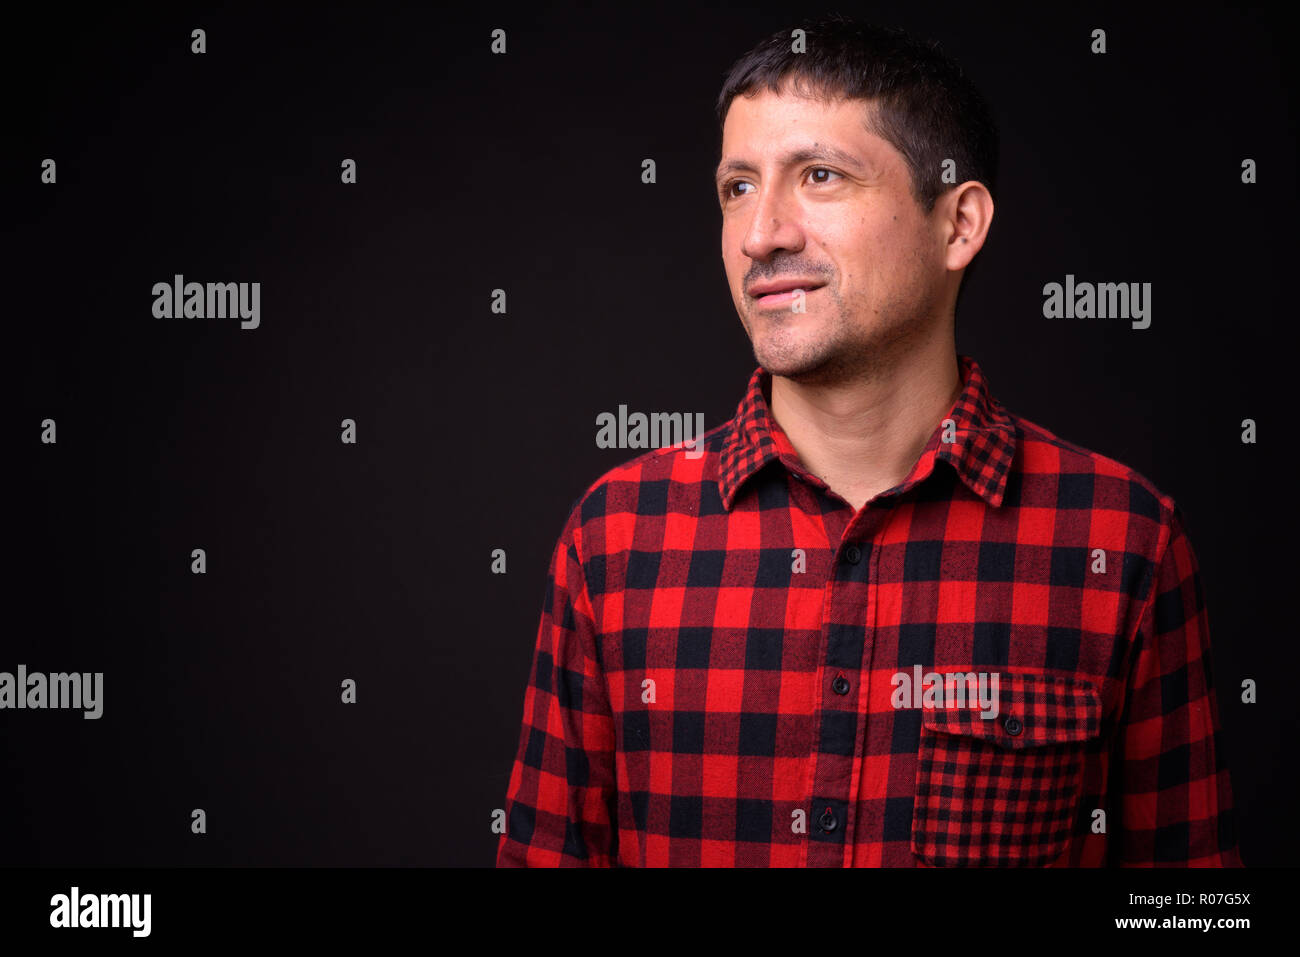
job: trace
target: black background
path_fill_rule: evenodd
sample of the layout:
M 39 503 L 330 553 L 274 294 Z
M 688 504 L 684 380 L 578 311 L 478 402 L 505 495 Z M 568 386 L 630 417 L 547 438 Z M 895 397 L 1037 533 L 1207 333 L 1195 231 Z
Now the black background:
M 763 36 L 821 8 L 595 5 L 265 9 L 179 5 L 157 11 L 50 5 L 5 14 L 8 149 L 4 150 L 7 377 L 21 392 L 9 405 L 10 620 L 0 635 L 0 670 L 104 672 L 104 717 L 88 722 L 76 711 L 0 712 L 0 863 L 54 865 L 491 865 L 497 845 L 490 814 L 503 806 L 551 548 L 572 503 L 605 471 L 639 452 L 595 448 L 596 414 L 628 409 L 704 412 L 707 429 L 731 417 L 755 363 L 726 286 L 712 176 L 719 138 L 712 107 L 729 65 Z M 1291 445 L 1296 116 L 1283 65 L 1291 35 L 1270 8 L 1083 6 L 1070 10 L 907 3 L 832 7 L 940 41 L 988 96 L 1004 137 L 993 228 L 957 317 L 958 350 L 977 357 L 1003 404 L 1065 438 L 1132 465 L 1184 508 L 1208 599 L 1220 709 L 1247 864 L 1290 863 L 1297 854 L 1293 475 L 1282 454 Z M 1152 283 L 1153 324 L 1042 318 L 1043 284 L 1076 280 Z M 178 273 L 193 281 L 261 282 L 262 321 L 154 319 L 151 286 Z M 207 575 L 190 574 L 191 548 L 207 550 Z M 358 445 L 339 442 L 341 419 L 357 420 Z M 1259 704 L 1240 703 L 1243 678 L 1259 682 Z M 508 574 L 490 574 L 490 551 L 507 550 Z M 58 161 L 57 185 L 39 183 L 43 158 Z M 1258 161 L 1258 185 L 1240 183 L 1242 159 Z M 1109 53 L 1089 53 L 1092 29 L 1106 29 Z M 1258 421 L 1258 445 L 1241 443 L 1241 419 Z M 208 834 L 190 833 L 191 809 L 206 809 Z M 44 418 L 57 420 L 57 446 L 38 441 Z M 357 185 L 340 184 L 342 159 L 357 160 Z M 340 703 L 342 679 L 358 681 L 358 704 Z M 491 30 L 507 30 L 508 54 L 490 53 Z M 189 52 L 193 28 L 207 30 L 207 54 Z M 490 312 L 495 288 L 507 290 L 508 314 Z M 657 161 L 657 184 L 640 182 L 645 157 Z

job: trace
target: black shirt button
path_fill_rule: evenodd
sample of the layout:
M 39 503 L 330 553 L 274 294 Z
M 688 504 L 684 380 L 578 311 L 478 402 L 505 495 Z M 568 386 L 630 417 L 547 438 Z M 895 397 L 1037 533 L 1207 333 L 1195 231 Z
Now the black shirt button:
M 850 682 L 844 676 L 840 675 L 835 678 L 832 683 L 832 687 L 835 692 L 840 695 L 844 695 L 848 693 L 850 689 Z
M 828 806 L 824 811 L 819 820 L 819 825 L 822 830 L 829 833 L 835 830 L 838 825 L 838 821 L 832 809 Z
M 1004 728 L 1009 735 L 1019 735 L 1022 730 L 1022 725 L 1020 721 L 1013 717 L 1008 717 L 1004 722 Z
M 855 545 L 850 545 L 845 549 L 844 556 L 845 560 L 851 564 L 857 564 L 861 559 L 861 550 Z

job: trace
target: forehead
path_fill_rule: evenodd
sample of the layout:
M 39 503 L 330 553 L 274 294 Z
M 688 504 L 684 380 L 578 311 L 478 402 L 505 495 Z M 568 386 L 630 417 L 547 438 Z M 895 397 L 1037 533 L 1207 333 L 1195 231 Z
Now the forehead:
M 863 99 L 815 98 L 786 91 L 774 93 L 765 88 L 755 96 L 737 96 L 730 105 L 723 128 L 719 172 L 739 168 L 756 168 L 760 162 L 788 160 L 798 162 L 812 158 L 821 158 L 850 164 L 854 160 L 861 168 L 880 170 L 891 165 L 891 154 L 901 158 L 890 144 L 867 128 L 872 103 Z

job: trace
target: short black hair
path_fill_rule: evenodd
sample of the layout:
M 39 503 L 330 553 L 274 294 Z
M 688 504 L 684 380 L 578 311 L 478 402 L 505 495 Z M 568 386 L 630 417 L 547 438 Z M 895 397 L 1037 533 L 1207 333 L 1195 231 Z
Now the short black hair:
M 955 160 L 957 183 L 977 179 L 995 196 L 999 140 L 996 124 L 982 95 L 956 62 L 939 50 L 938 44 L 917 41 L 900 28 L 871 25 L 834 13 L 797 25 L 805 31 L 806 51 L 793 52 L 792 28 L 768 36 L 733 64 L 716 103 L 720 135 L 734 97 L 759 94 L 763 87 L 777 94 L 787 80 L 793 81 L 795 91 L 804 95 L 870 100 L 873 108 L 867 110 L 867 128 L 897 148 L 909 167 L 913 195 L 926 214 L 932 212 L 937 198 L 954 185 L 941 182 L 943 160 Z

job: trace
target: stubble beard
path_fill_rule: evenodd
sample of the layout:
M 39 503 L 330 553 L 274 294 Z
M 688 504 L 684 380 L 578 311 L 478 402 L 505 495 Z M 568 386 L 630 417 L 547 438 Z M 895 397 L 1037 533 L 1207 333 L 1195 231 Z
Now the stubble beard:
M 917 316 L 899 318 L 897 309 L 885 308 L 884 315 L 869 312 L 866 303 L 859 310 L 872 316 L 863 329 L 861 320 L 856 320 L 836 291 L 826 287 L 831 303 L 821 303 L 820 316 L 809 313 L 794 315 L 761 314 L 752 319 L 762 334 L 755 338 L 752 323 L 749 329 L 756 362 L 771 375 L 784 377 L 801 385 L 823 387 L 874 379 L 884 374 L 892 365 L 896 357 L 915 341 L 925 321 Z

